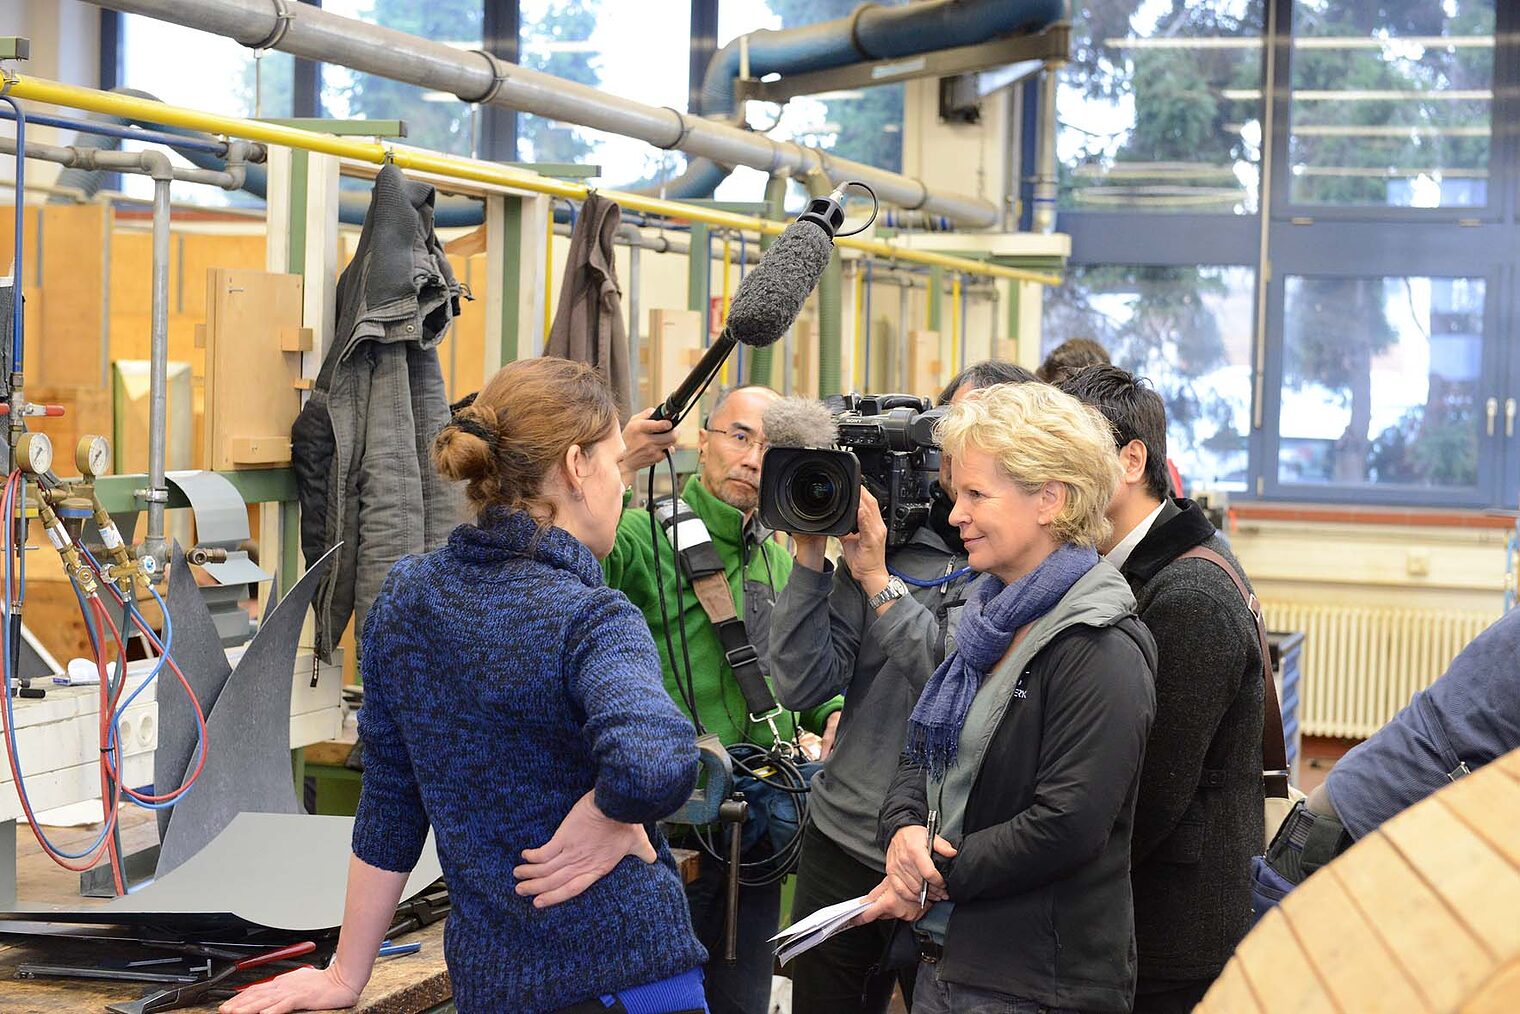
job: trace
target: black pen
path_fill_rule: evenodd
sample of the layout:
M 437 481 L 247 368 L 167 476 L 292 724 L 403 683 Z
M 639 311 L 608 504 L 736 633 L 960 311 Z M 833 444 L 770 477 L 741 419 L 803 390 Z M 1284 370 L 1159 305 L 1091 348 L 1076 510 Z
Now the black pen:
M 926 822 L 927 839 L 926 843 L 931 862 L 934 854 L 934 843 L 939 823 L 939 814 L 937 809 L 930 808 Z M 919 905 L 922 909 L 926 904 L 929 887 L 929 882 L 926 877 L 921 888 L 919 899 Z

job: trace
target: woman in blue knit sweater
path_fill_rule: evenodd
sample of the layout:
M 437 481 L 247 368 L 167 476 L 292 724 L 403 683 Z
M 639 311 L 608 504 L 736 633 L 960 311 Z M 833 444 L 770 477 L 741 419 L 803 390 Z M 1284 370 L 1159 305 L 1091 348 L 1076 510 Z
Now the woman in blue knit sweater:
M 431 825 L 452 901 L 444 948 L 460 1012 L 705 1011 L 700 970 L 707 956 L 693 933 L 680 880 L 668 848 L 652 824 L 685 802 L 698 770 L 693 728 L 664 691 L 656 649 L 640 612 L 620 593 L 605 587 L 598 561 L 611 550 L 622 505 L 619 459 L 625 451 L 610 390 L 589 366 L 545 357 L 505 366 L 438 436 L 432 453 L 441 475 L 464 482 L 478 521 L 458 527 L 441 549 L 397 563 L 364 624 L 361 659 L 366 698 L 358 719 L 367 763 L 353 838 L 345 917 L 335 958 L 326 970 L 303 969 L 247 990 L 221 1009 L 238 1014 L 346 1007 L 355 1003 Z

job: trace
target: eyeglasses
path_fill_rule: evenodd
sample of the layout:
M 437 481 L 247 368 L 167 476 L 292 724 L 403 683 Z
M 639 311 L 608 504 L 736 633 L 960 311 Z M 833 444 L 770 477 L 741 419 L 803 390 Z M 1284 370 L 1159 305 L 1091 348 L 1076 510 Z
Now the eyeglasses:
M 752 448 L 757 448 L 762 455 L 771 446 L 769 442 L 755 436 L 748 431 L 736 429 L 730 430 L 708 427 L 708 432 L 722 435 L 731 441 L 737 448 L 746 453 Z

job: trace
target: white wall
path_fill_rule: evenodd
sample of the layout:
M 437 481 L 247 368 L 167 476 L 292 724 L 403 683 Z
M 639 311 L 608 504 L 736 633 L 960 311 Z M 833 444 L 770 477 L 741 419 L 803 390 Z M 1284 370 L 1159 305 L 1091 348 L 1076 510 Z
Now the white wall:
M 81 0 L 0 0 L 0 34 L 25 36 L 31 40 L 31 59 L 12 65 L 19 74 L 93 87 L 99 84 L 99 29 L 101 9 Z M 33 160 L 26 166 L 28 183 L 51 184 L 61 169 L 57 165 Z M 27 132 L 29 138 L 47 143 L 66 144 L 71 142 L 74 132 L 36 126 Z M 7 181 L 15 180 L 14 157 L 0 156 L 0 177 Z M 14 123 L 0 120 L 0 136 L 15 137 Z M 46 107 L 47 111 L 73 115 L 72 111 L 59 111 Z M 30 109 L 43 109 L 33 104 L 27 104 Z

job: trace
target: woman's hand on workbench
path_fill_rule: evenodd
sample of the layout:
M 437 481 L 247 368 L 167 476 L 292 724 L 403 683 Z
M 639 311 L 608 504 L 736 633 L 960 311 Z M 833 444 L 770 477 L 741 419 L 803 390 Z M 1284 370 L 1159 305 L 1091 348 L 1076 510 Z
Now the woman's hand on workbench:
M 246 988 L 219 1008 L 220 1014 L 284 1014 L 297 1011 L 339 1009 L 350 1007 L 357 1002 L 360 991 L 345 983 L 335 962 L 324 971 L 309 967 L 295 970 Z
M 542 908 L 574 898 L 608 873 L 625 857 L 633 856 L 646 863 L 656 862 L 656 853 L 642 825 L 622 823 L 604 815 L 596 805 L 593 791 L 579 798 L 546 845 L 522 851 L 523 864 L 514 868 L 517 895 L 533 897 L 535 907 Z

